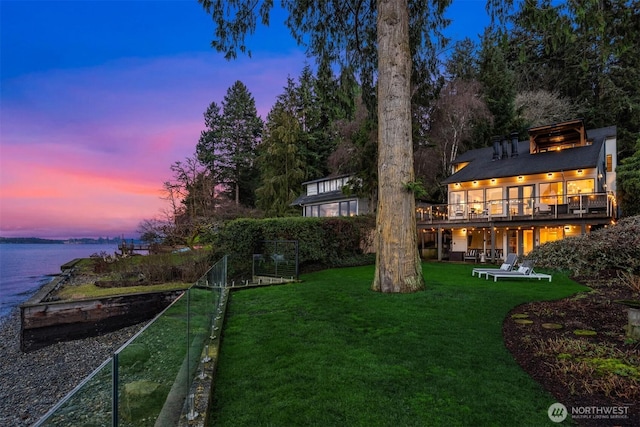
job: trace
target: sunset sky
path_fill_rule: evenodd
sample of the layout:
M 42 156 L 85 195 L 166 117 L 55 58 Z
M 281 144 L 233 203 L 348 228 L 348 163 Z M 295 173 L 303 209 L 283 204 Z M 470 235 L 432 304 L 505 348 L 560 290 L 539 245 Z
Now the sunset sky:
M 0 0 L 0 97 L 0 237 L 135 237 L 138 224 L 144 219 L 158 217 L 167 205 L 161 198 L 162 183 L 171 178 L 170 165 L 193 155 L 203 125 L 203 113 L 212 101 L 220 103 L 229 87 L 237 80 L 242 81 L 254 97 L 259 114 L 264 118 L 285 85 L 288 76 L 297 78 L 305 63 L 313 63 L 295 43 L 281 24 L 285 15 L 276 13 L 269 28 L 262 28 L 248 40 L 253 57 L 240 56 L 230 63 L 209 47 L 214 28 L 210 18 L 195 0 L 90 1 L 86 0 L 56 1 Z M 485 0 L 455 0 L 448 16 L 455 20 L 447 33 L 453 38 L 476 37 L 488 22 L 484 8 Z

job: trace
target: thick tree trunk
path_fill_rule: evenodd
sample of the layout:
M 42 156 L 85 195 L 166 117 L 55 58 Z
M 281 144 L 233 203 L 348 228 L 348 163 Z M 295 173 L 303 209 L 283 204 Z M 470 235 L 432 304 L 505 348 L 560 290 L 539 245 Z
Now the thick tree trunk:
M 377 40 L 378 44 L 378 182 L 378 196 L 376 230 L 376 267 L 372 290 L 390 293 L 414 292 L 424 287 L 421 265 L 418 251 L 415 212 L 415 201 L 413 193 L 407 190 L 407 183 L 414 182 L 412 134 L 410 102 L 411 56 L 409 46 L 409 21 L 407 0 L 378 0 Z

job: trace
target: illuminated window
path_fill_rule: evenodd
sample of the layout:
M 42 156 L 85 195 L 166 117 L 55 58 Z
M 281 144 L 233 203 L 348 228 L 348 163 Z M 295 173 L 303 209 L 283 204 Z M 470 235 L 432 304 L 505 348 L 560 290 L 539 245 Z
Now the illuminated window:
M 489 206 L 489 211 L 491 215 L 502 215 L 504 211 L 503 210 L 503 197 L 502 188 L 491 188 L 486 190 L 486 199 Z
M 484 191 L 480 189 L 478 190 L 472 190 L 468 191 L 468 195 L 467 199 L 470 206 L 470 212 L 473 213 L 479 214 L 484 212 Z
M 595 189 L 595 184 L 594 179 L 585 179 L 581 180 L 567 181 L 567 195 L 586 194 L 593 193 Z
M 449 213 L 450 217 L 459 217 L 464 216 L 465 206 L 466 208 L 465 197 L 465 191 L 455 191 L 450 193 L 449 198 L 449 207 L 450 211 Z
M 606 157 L 606 171 L 609 172 L 613 172 L 613 159 L 611 154 L 607 154 Z
M 563 203 L 563 189 L 562 182 L 552 182 L 550 183 L 542 183 L 539 185 L 540 195 L 540 199 L 541 203 L 550 205 L 561 204 Z

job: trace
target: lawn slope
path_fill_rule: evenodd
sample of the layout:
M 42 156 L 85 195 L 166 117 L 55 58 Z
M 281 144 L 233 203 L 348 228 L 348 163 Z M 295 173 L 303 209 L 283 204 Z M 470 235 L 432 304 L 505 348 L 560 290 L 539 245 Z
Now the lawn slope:
M 419 293 L 402 295 L 384 295 L 368 290 L 373 274 L 373 266 L 322 271 L 303 276 L 303 283 L 240 291 L 232 294 L 225 324 L 210 425 L 231 426 L 235 425 L 402 426 L 524 426 L 557 425 L 548 420 L 547 409 L 554 400 L 517 365 L 503 344 L 501 329 L 504 318 L 510 309 L 525 302 L 561 298 L 587 289 L 556 273 L 552 283 L 535 281 L 488 281 L 471 276 L 471 265 L 444 263 L 428 263 L 423 265 L 428 290 Z

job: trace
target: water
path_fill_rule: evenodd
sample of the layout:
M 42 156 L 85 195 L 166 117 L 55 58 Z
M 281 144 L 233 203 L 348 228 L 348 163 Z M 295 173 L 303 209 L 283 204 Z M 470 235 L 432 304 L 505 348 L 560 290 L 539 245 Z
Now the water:
M 117 252 L 117 244 L 12 244 L 0 243 L 0 324 L 6 319 L 13 309 L 29 299 L 35 292 L 61 272 L 60 266 L 76 258 L 86 258 L 95 253 L 105 252 L 111 254 Z

